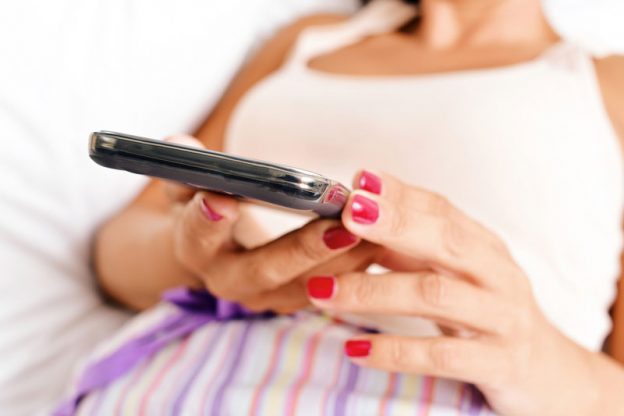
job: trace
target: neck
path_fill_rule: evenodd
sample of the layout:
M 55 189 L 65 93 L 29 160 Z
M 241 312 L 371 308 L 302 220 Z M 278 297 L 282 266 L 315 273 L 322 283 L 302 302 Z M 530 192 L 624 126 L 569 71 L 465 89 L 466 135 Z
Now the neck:
M 459 47 L 476 46 L 484 46 L 498 44 L 511 44 L 544 45 L 553 43 L 557 40 L 557 36 L 549 26 L 543 13 L 540 0 L 422 0 L 420 7 L 422 17 L 417 33 L 420 39 L 428 46 L 435 49 L 451 49 Z

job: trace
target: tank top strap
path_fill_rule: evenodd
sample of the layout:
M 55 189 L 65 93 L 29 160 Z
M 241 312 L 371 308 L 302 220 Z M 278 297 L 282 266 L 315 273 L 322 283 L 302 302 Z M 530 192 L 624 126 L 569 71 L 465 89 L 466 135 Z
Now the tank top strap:
M 351 18 L 338 24 L 323 26 L 314 26 L 304 29 L 301 33 L 287 61 L 286 66 L 307 66 L 308 61 L 315 57 L 355 43 L 364 38 L 394 31 L 408 22 L 417 15 L 417 7 L 405 3 L 401 0 L 374 0 Z

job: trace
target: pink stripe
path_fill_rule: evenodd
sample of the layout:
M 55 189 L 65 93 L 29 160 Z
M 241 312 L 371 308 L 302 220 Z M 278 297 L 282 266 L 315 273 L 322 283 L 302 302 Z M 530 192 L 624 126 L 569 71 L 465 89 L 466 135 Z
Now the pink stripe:
M 395 373 L 390 373 L 387 388 L 380 402 L 378 412 L 380 415 L 384 415 L 389 412 L 386 412 L 386 408 L 389 404 L 390 399 L 394 396 L 398 383 L 398 375 Z
M 123 406 L 129 393 L 129 392 L 143 374 L 143 371 L 147 366 L 150 360 L 145 360 L 140 366 L 134 369 L 134 373 L 123 388 L 121 389 L 115 408 L 114 415 L 123 415 Z M 101 396 L 106 395 L 105 391 L 101 391 Z
M 190 363 L 188 370 L 184 378 L 180 380 L 181 388 L 175 394 L 175 399 L 170 410 L 171 414 L 176 415 L 181 413 L 181 409 L 185 403 L 196 379 L 212 356 L 220 338 L 226 331 L 226 325 L 207 326 L 207 329 L 211 332 L 204 334 L 206 339 L 200 339 L 201 342 L 199 350 L 202 351 L 196 355 Z
M 293 386 L 288 394 L 287 402 L 285 412 L 286 415 L 294 415 L 296 410 L 301 391 L 303 387 L 310 377 L 312 365 L 313 365 L 317 349 L 324 332 L 331 327 L 331 324 L 324 327 L 317 331 L 306 344 L 303 367 L 303 371 Z
M 461 415 L 463 412 L 463 407 L 467 389 L 466 388 L 466 384 L 463 383 L 459 385 L 458 394 L 456 405 L 458 411 L 458 415 Z
M 207 389 L 204 393 L 201 403 L 200 409 L 206 409 L 207 403 L 210 395 L 211 389 L 214 390 L 214 387 L 219 376 L 222 372 L 227 362 L 228 362 L 227 357 L 231 352 L 235 342 L 238 338 L 238 331 L 232 331 L 228 340 L 228 342 L 219 361 L 220 365 L 213 374 L 209 383 L 205 384 Z
M 331 384 L 326 390 L 323 396 L 321 410 L 322 414 L 327 414 L 327 408 L 330 395 L 335 391 L 339 381 L 340 374 L 343 364 L 345 360 L 345 355 L 340 352 L 339 358 L 334 369 L 334 372 Z
M 255 391 L 250 408 L 249 415 L 254 415 L 258 414 L 262 399 L 266 389 L 278 367 L 280 356 L 287 333 L 294 329 L 297 323 L 296 317 L 292 322 L 283 328 L 276 334 L 271 357 L 269 365 L 261 381 L 258 385 Z
M 147 405 L 152 396 L 162 381 L 165 376 L 173 366 L 183 355 L 190 339 L 188 335 L 180 344 L 177 349 L 173 356 L 170 358 L 166 364 L 161 370 L 146 392 L 141 401 L 139 412 L 140 415 L 145 415 L 147 411 Z
M 425 376 L 423 383 L 423 390 L 421 396 L 421 404 L 419 410 L 419 416 L 427 416 L 429 413 L 431 405 L 433 401 L 434 394 L 436 381 L 436 378 L 428 376 Z

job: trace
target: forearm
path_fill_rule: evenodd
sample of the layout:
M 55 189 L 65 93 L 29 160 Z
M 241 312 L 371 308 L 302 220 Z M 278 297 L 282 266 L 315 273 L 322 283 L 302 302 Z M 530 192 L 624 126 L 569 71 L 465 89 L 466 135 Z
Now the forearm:
M 140 310 L 149 307 L 158 302 L 161 294 L 166 289 L 182 285 L 197 286 L 197 280 L 175 259 L 173 240 L 173 217 L 167 213 L 139 205 L 129 207 L 104 225 L 96 237 L 94 252 L 94 262 L 97 276 L 102 289 L 114 299 L 131 308 Z

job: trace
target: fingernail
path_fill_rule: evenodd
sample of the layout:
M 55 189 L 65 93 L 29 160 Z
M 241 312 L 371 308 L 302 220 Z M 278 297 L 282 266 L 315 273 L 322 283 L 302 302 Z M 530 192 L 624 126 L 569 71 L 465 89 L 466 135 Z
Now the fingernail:
M 307 291 L 310 298 L 317 299 L 329 299 L 333 296 L 334 292 L 335 284 L 335 278 L 331 276 L 322 276 L 320 277 L 313 277 L 308 280 L 307 285 Z
M 345 354 L 350 357 L 354 358 L 358 358 L 367 357 L 370 353 L 372 345 L 370 341 L 364 340 L 350 340 L 345 343 Z
M 323 240 L 327 247 L 331 249 L 338 249 L 346 247 L 352 245 L 357 241 L 357 237 L 349 232 L 342 226 L 337 226 L 337 227 L 326 230 L 323 236 Z
M 210 220 L 213 221 L 218 221 L 224 218 L 223 217 L 223 216 L 214 211 L 209 205 L 205 198 L 202 198 L 200 206 L 201 206 L 202 213 Z
M 374 174 L 368 171 L 364 170 L 361 174 L 359 181 L 359 188 L 375 194 L 379 195 L 381 194 L 382 184 L 381 178 Z
M 377 203 L 374 201 L 361 195 L 356 195 L 353 199 L 351 206 L 351 212 L 353 220 L 358 223 L 363 224 L 372 224 L 376 222 L 379 216 L 379 209 Z

